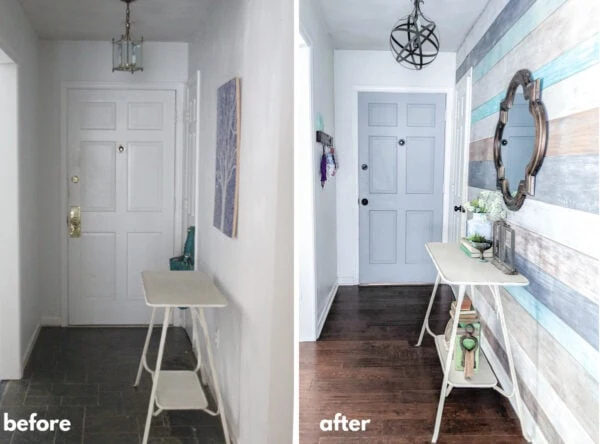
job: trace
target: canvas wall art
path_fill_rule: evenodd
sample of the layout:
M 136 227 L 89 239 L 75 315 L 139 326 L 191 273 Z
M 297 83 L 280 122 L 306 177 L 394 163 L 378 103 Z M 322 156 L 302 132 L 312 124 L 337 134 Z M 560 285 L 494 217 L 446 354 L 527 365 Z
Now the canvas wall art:
M 234 78 L 217 89 L 217 130 L 215 184 L 215 195 L 213 225 L 226 235 L 232 238 L 237 236 L 238 201 L 239 173 L 240 125 L 241 106 L 240 101 L 240 78 Z

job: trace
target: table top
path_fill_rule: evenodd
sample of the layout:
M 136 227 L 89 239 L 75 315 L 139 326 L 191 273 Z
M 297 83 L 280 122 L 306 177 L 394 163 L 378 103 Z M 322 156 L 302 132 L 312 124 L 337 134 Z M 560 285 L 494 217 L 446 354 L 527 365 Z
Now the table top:
M 505 274 L 490 262 L 481 262 L 475 258 L 469 258 L 460 248 L 459 243 L 427 243 L 426 248 L 444 282 L 452 284 L 479 285 L 527 286 L 529 282 L 527 278 L 521 274 L 509 275 Z
M 145 299 L 148 306 L 155 307 L 213 307 L 215 308 L 227 306 L 227 300 L 220 291 L 214 284 L 213 280 L 205 273 L 197 271 L 143 271 L 142 277 Z

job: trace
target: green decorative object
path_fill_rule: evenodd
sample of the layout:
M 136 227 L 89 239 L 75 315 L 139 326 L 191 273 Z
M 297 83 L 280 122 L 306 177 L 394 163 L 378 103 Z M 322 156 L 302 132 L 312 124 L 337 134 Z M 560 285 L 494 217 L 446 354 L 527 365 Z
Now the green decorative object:
M 193 271 L 194 267 L 195 247 L 194 249 L 195 241 L 195 227 L 191 225 L 188 229 L 187 235 L 184 247 L 183 255 L 169 259 L 170 269 L 172 271 Z
M 481 328 L 480 322 L 467 322 L 459 321 L 457 333 L 455 339 L 456 343 L 454 351 L 454 357 L 455 369 L 459 371 L 464 371 L 464 367 L 465 349 L 469 351 L 474 348 L 474 355 L 475 366 L 474 371 L 477 372 L 479 365 L 480 346 Z

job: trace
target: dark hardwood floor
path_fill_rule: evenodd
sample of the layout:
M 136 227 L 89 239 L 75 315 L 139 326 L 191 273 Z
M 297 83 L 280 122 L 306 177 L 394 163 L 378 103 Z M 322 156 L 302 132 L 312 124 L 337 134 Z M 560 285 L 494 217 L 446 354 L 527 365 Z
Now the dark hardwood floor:
M 382 444 L 429 443 L 431 439 L 442 380 L 442 371 L 432 338 L 427 335 L 421 348 L 412 347 L 417 340 L 431 292 L 432 286 L 405 286 L 401 287 L 340 287 L 319 341 L 300 344 L 300 444 L 348 444 L 359 443 Z M 510 444 L 523 443 L 517 418 L 508 401 L 494 390 L 454 389 L 446 401 L 438 443 L 461 444 L 479 443 Z M 430 318 L 430 326 L 434 332 L 442 334 L 449 316 L 448 312 L 452 296 L 450 287 L 442 286 Z M 320 431 L 321 419 L 332 419 L 338 411 L 349 419 L 370 419 L 365 432 Z
M 73 429 L 68 432 L 5 432 L 0 424 L 0 444 L 36 443 L 41 444 L 138 444 L 141 440 L 150 396 L 151 382 L 150 375 L 145 371 L 138 389 L 132 388 L 146 334 L 147 328 L 42 328 L 22 380 L 4 382 L 0 388 L 0 420 L 7 412 L 10 419 L 28 419 L 31 413 L 36 412 L 40 418 L 55 419 L 70 419 Z M 220 444 L 224 442 L 220 418 L 198 411 L 167 411 L 153 418 L 149 443 Z M 173 370 L 192 369 L 195 363 L 190 342 L 182 328 L 169 328 L 162 368 Z M 155 327 L 148 355 L 148 362 L 151 367 L 155 366 L 160 331 Z

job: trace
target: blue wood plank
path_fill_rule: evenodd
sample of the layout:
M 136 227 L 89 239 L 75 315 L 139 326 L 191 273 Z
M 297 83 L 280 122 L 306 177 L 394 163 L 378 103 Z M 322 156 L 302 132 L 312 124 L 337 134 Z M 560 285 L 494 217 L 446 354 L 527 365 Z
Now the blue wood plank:
M 516 265 L 519 272 L 528 278 L 530 282 L 527 290 L 589 343 L 597 350 L 599 342 L 598 329 L 598 305 L 545 272 L 535 265 L 520 255 L 516 255 Z
M 596 214 L 599 214 L 599 176 L 598 155 L 574 155 L 572 156 L 564 156 L 546 157 L 536 179 L 535 196 L 529 196 L 528 199 L 533 199 L 555 205 Z M 469 163 L 469 186 L 491 190 L 496 190 L 496 174 L 493 161 L 473 161 Z
M 591 67 L 600 62 L 600 34 L 596 34 L 572 49 L 562 54 L 537 70 L 533 73 L 533 77 L 542 79 L 542 90 L 560 82 L 571 76 Z M 505 94 L 505 90 L 502 91 L 479 106 L 473 109 L 472 114 L 472 124 L 498 112 L 500 103 L 504 98 Z
M 583 338 L 528 291 L 523 287 L 505 287 L 505 290 L 545 329 L 567 350 L 569 354 L 577 360 L 596 381 L 600 381 L 600 354 Z
M 536 187 L 534 199 L 548 203 L 591 213 L 598 214 L 599 210 L 599 174 L 598 155 L 573 155 L 567 156 L 546 157 L 536 179 Z
M 470 187 L 473 187 L 490 190 L 496 190 L 496 172 L 493 161 L 470 161 L 469 166 L 468 183 Z
M 468 70 L 470 67 L 475 66 L 486 56 L 494 46 L 529 8 L 536 0 L 510 0 L 499 14 L 481 38 L 458 68 L 456 72 L 456 80 L 460 79 Z
M 492 67 L 524 39 L 548 17 L 567 0 L 544 0 L 535 2 L 514 24 L 498 41 L 494 46 L 473 69 L 473 82 L 476 82 L 492 69 Z

